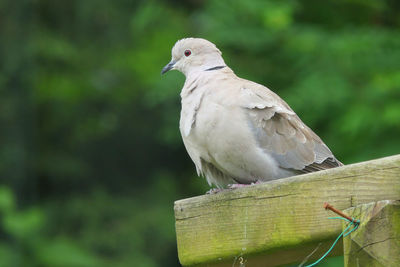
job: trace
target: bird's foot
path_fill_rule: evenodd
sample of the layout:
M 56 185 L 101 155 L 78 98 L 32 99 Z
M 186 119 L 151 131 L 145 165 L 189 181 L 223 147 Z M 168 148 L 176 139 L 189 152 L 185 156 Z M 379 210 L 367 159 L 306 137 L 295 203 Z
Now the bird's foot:
M 206 195 L 211 194 L 216 194 L 224 190 L 220 188 L 213 188 L 209 190 L 206 192 Z
M 251 185 L 249 184 L 228 184 L 227 188 L 229 189 L 233 189 L 245 187 Z
M 225 190 L 240 188 L 262 183 L 262 182 L 258 180 L 255 182 L 250 183 L 252 184 L 228 184 L 226 189 L 220 188 L 212 188 L 206 192 L 207 195 L 212 194 L 216 194 Z
M 255 182 L 253 182 L 249 184 L 229 184 L 228 187 L 230 189 L 234 189 L 244 187 L 251 185 L 259 184 L 263 182 L 260 181 L 258 180 Z

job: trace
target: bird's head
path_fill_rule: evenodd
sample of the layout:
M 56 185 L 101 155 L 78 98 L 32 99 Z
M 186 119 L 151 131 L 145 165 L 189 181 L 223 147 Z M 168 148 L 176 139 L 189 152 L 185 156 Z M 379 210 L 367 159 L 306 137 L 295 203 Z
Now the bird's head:
M 200 38 L 186 38 L 178 41 L 176 43 L 172 49 L 172 58 L 170 62 L 162 69 L 161 74 L 163 74 L 170 70 L 178 70 L 187 76 L 191 73 L 196 71 L 200 71 L 219 66 L 224 66 L 225 64 L 220 51 L 214 44 L 204 39 Z

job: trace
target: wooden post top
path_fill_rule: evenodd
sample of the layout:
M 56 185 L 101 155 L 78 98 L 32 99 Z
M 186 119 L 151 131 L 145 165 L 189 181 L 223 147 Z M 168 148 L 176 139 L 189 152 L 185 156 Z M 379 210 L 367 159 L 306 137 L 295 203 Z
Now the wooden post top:
M 360 204 L 382 200 L 400 200 L 400 155 L 388 157 L 327 170 L 268 182 L 261 184 L 225 191 L 211 195 L 206 195 L 175 201 L 175 207 L 176 231 L 179 257 L 181 264 L 185 266 L 199 265 L 208 266 L 239 266 L 238 260 L 247 262 L 246 266 L 274 266 L 301 261 L 313 251 L 318 244 L 322 243 L 322 247 L 310 259 L 319 257 L 325 252 L 324 246 L 329 247 L 330 243 L 341 231 L 341 221 L 327 219 L 335 215 L 330 211 L 326 211 L 323 207 L 324 202 L 328 202 L 337 208 L 343 210 Z M 342 254 L 340 246 L 335 253 Z

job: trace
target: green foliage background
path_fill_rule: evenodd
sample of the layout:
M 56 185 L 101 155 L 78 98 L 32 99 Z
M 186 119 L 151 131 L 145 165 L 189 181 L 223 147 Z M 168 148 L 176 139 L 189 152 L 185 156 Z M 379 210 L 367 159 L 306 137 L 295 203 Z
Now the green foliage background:
M 172 72 L 162 78 L 159 71 L 170 60 L 170 49 L 177 39 L 190 36 L 202 37 L 213 41 L 223 52 L 225 60 L 239 76 L 264 84 L 282 96 L 309 126 L 316 131 L 345 164 L 400 153 L 400 2 L 395 0 L 307 0 L 268 0 L 202 0 L 180 1 L 88 0 L 82 1 L 12 0 L 0 1 L 0 266 L 178 266 L 174 229 L 173 200 L 203 194 L 208 188 L 205 181 L 196 177 L 194 167 L 186 154 L 178 130 L 180 103 L 179 93 L 184 81 L 183 74 Z

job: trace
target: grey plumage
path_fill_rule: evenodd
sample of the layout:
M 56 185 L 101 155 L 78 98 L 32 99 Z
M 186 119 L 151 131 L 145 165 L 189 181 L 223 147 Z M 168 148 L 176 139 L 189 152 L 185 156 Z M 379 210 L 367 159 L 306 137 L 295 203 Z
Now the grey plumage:
M 305 125 L 285 101 L 266 87 L 250 81 L 237 77 L 231 69 L 225 65 L 220 52 L 215 45 L 206 40 L 198 38 L 187 38 L 177 42 L 172 50 L 172 61 L 162 70 L 176 69 L 184 73 L 187 79 L 181 92 L 182 104 L 180 123 L 180 129 L 185 147 L 196 166 L 199 175 L 204 175 L 210 185 L 214 184 L 218 187 L 224 187 L 228 184 L 239 183 L 247 184 L 258 181 L 266 181 L 290 176 L 302 173 L 317 171 L 342 165 L 323 142 L 310 128 Z

